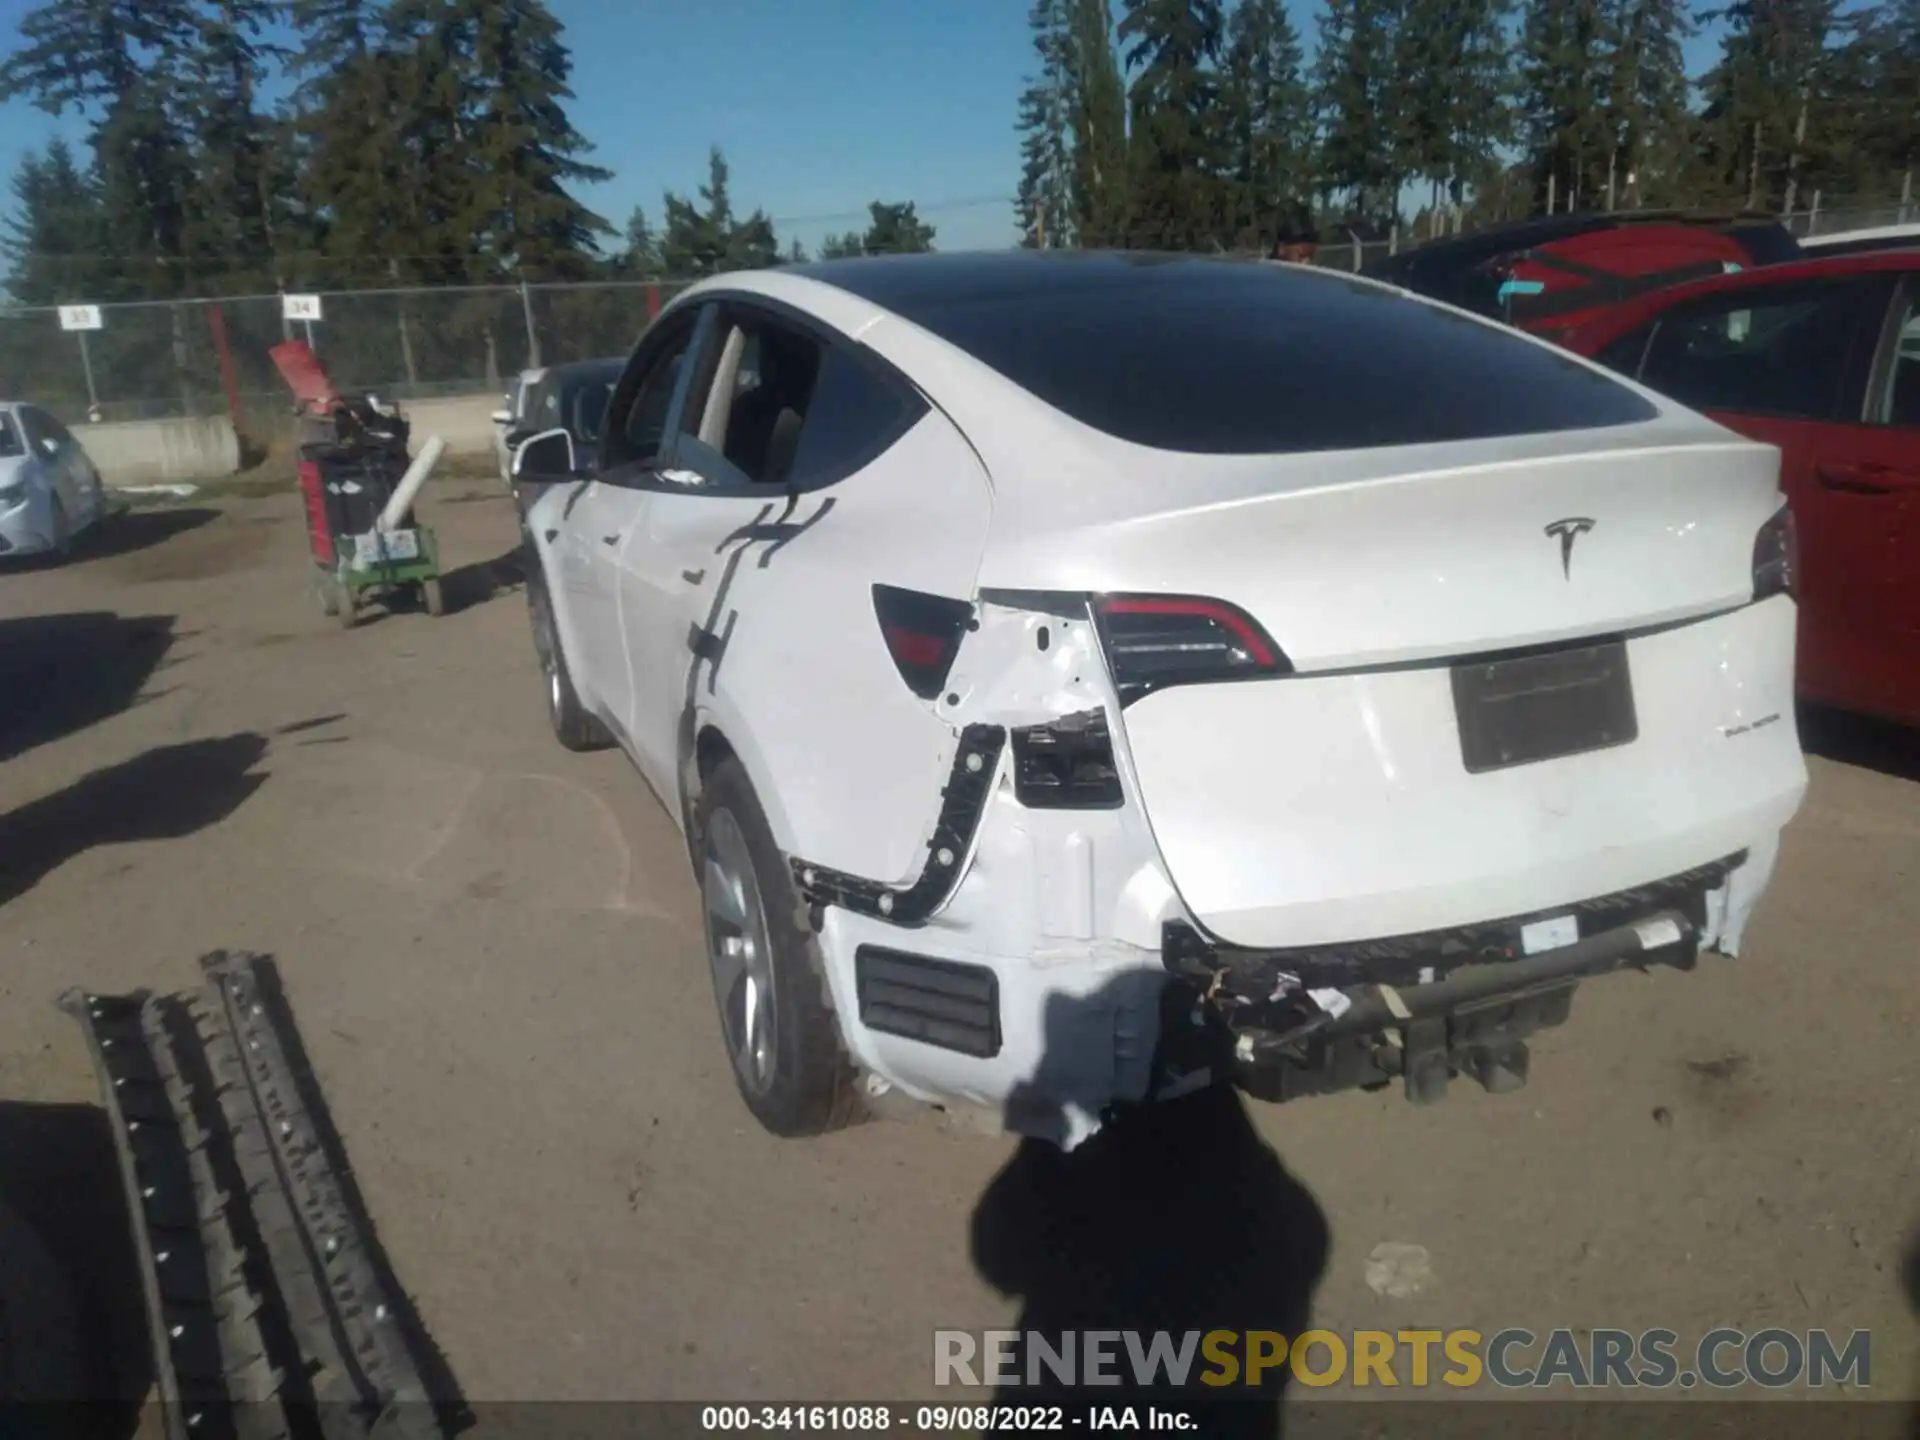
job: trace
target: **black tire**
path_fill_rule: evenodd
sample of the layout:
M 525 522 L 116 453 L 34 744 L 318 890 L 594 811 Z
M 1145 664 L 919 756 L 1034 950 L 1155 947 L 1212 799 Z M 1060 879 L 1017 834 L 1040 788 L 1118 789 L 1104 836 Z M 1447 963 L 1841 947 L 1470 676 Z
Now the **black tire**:
M 704 783 L 695 812 L 697 873 L 703 892 L 703 920 L 724 1044 L 742 1101 L 766 1130 L 783 1137 L 814 1135 L 844 1127 L 861 1116 L 853 1071 L 829 997 L 822 958 L 812 935 L 803 927 L 801 902 L 754 791 L 737 759 L 723 759 Z M 712 898 L 705 893 L 714 882 L 708 842 L 722 816 L 728 817 L 745 843 L 769 951 L 773 1018 L 770 1073 L 764 1084 L 751 1083 L 734 1057 L 725 996 L 712 960 L 717 941 Z
M 420 581 L 420 594 L 423 607 L 429 616 L 437 618 L 443 616 L 446 612 L 442 580 L 437 576 Z
M 62 502 L 56 494 L 49 498 L 51 512 L 49 557 L 54 564 L 63 563 L 72 555 L 73 539 L 70 522 Z
M 313 583 L 313 592 L 317 603 L 323 614 L 328 617 L 338 617 L 340 605 L 340 588 L 335 579 L 323 572 L 318 572 Z
M 538 560 L 530 560 L 527 591 L 535 647 L 546 691 L 549 717 L 555 736 L 564 748 L 581 753 L 608 748 L 614 740 L 600 719 L 587 712 L 575 691 L 554 617 L 543 573 L 537 568 Z

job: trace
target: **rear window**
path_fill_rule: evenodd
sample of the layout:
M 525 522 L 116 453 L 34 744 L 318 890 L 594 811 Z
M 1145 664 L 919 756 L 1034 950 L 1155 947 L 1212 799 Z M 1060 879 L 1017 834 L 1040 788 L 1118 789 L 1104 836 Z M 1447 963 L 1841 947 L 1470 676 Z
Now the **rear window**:
M 894 308 L 1075 419 L 1127 442 L 1178 452 L 1216 454 L 1291 453 L 1471 440 L 1622 425 L 1650 419 L 1657 413 L 1642 397 L 1560 353 L 1488 325 L 1347 278 L 1288 267 L 1160 258 L 1144 263 L 1113 258 L 1111 263 L 1036 263 L 1050 272 L 1046 283 L 972 287 L 968 294 L 900 296 Z M 1112 262 L 1131 270 L 1117 284 Z

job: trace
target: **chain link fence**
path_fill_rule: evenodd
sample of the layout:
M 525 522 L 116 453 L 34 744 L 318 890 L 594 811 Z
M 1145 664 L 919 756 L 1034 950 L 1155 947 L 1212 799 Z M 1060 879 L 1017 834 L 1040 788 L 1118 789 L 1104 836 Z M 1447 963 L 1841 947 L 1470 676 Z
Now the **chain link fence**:
M 56 307 L 0 310 L 0 397 L 39 403 L 69 424 L 227 414 L 237 409 L 244 429 L 276 429 L 292 402 L 271 361 L 269 350 L 289 338 L 308 339 L 338 387 L 402 400 L 499 391 L 514 373 L 535 366 L 625 353 L 681 283 L 606 283 L 509 287 L 463 287 L 322 293 L 320 321 L 287 320 L 279 294 L 100 305 L 101 329 L 64 331 Z
M 42 404 L 69 424 L 233 413 L 241 431 L 259 437 L 280 428 L 292 405 L 267 352 L 287 338 L 308 338 L 338 386 L 400 400 L 501 391 L 508 377 L 533 366 L 623 354 L 685 282 L 592 282 L 322 293 L 319 322 L 285 320 L 281 295 L 258 295 L 100 306 L 102 327 L 94 332 L 65 331 L 55 307 L 0 309 L 0 397 Z M 1920 221 L 1920 202 L 1872 207 L 1821 207 L 1817 196 L 1810 208 L 1781 217 L 1800 236 Z M 1316 265 L 1354 271 L 1428 238 L 1409 229 L 1380 240 L 1329 241 L 1318 248 Z

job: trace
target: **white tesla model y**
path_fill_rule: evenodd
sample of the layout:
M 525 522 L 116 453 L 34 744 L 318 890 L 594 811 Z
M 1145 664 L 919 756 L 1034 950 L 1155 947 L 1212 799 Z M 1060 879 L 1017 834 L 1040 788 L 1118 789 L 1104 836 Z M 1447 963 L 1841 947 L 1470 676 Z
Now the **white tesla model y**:
M 1303 268 L 1170 256 L 1015 253 L 858 260 L 718 277 L 683 294 L 645 334 L 614 392 L 594 478 L 551 484 L 527 516 L 533 620 L 557 734 L 568 746 L 621 745 L 684 829 L 702 893 L 720 1028 L 747 1106 L 775 1132 L 817 1131 L 888 1095 L 990 1114 L 1013 1130 L 1075 1145 L 1111 1106 L 1226 1077 L 1270 1099 L 1396 1081 L 1425 1101 L 1463 1074 L 1499 1091 L 1525 1081 L 1528 1034 L 1564 1020 L 1576 981 L 1614 969 L 1734 953 L 1807 780 L 1792 712 L 1792 537 L 1773 452 L 1539 341 L 1381 285 Z M 522 469 L 564 464 L 564 445 L 531 442 Z

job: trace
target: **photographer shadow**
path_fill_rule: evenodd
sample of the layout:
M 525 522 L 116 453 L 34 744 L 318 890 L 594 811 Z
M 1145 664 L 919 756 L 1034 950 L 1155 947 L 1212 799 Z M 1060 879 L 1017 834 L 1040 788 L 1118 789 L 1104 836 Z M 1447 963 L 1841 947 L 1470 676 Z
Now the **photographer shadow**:
M 1308 1327 L 1313 1294 L 1325 1267 L 1331 1232 L 1320 1206 L 1255 1130 L 1237 1091 L 1218 1082 L 1183 1098 L 1113 1108 L 1102 1130 L 1068 1153 L 1046 1140 L 1024 1139 L 975 1207 L 971 1239 L 975 1269 L 995 1290 L 1023 1301 L 1015 1329 L 1043 1334 L 1055 1348 L 1069 1332 L 1083 1346 L 1087 1331 L 1137 1332 L 1143 1348 L 1162 1331 L 1177 1349 L 1189 1333 L 1271 1331 L 1293 1338 Z M 1280 1399 L 1287 1378 L 1284 1365 L 1265 1369 L 1257 1382 L 1213 1387 L 1199 1382 L 1214 1367 L 1196 1346 L 1186 1384 L 1171 1384 L 1163 1367 L 1142 1384 L 1121 1336 L 1110 1342 L 1112 1385 L 1062 1385 L 1046 1366 L 1020 1365 L 1024 1383 L 995 1395 L 998 1403 L 1063 1406 L 1072 1417 L 1098 1407 L 1133 1407 L 1145 1428 L 1146 1406 L 1185 1413 L 1209 1436 L 1274 1437 L 1281 1433 Z M 1100 1060 L 1085 1049 L 1104 1038 L 1111 1067 L 1115 1017 L 1128 1010 L 1126 990 L 1137 996 L 1137 977 L 1127 977 L 1092 997 L 1053 997 L 1046 1015 L 1047 1051 L 1032 1087 L 1009 1100 L 1009 1113 L 1033 1113 L 1053 1076 L 1079 1073 Z

